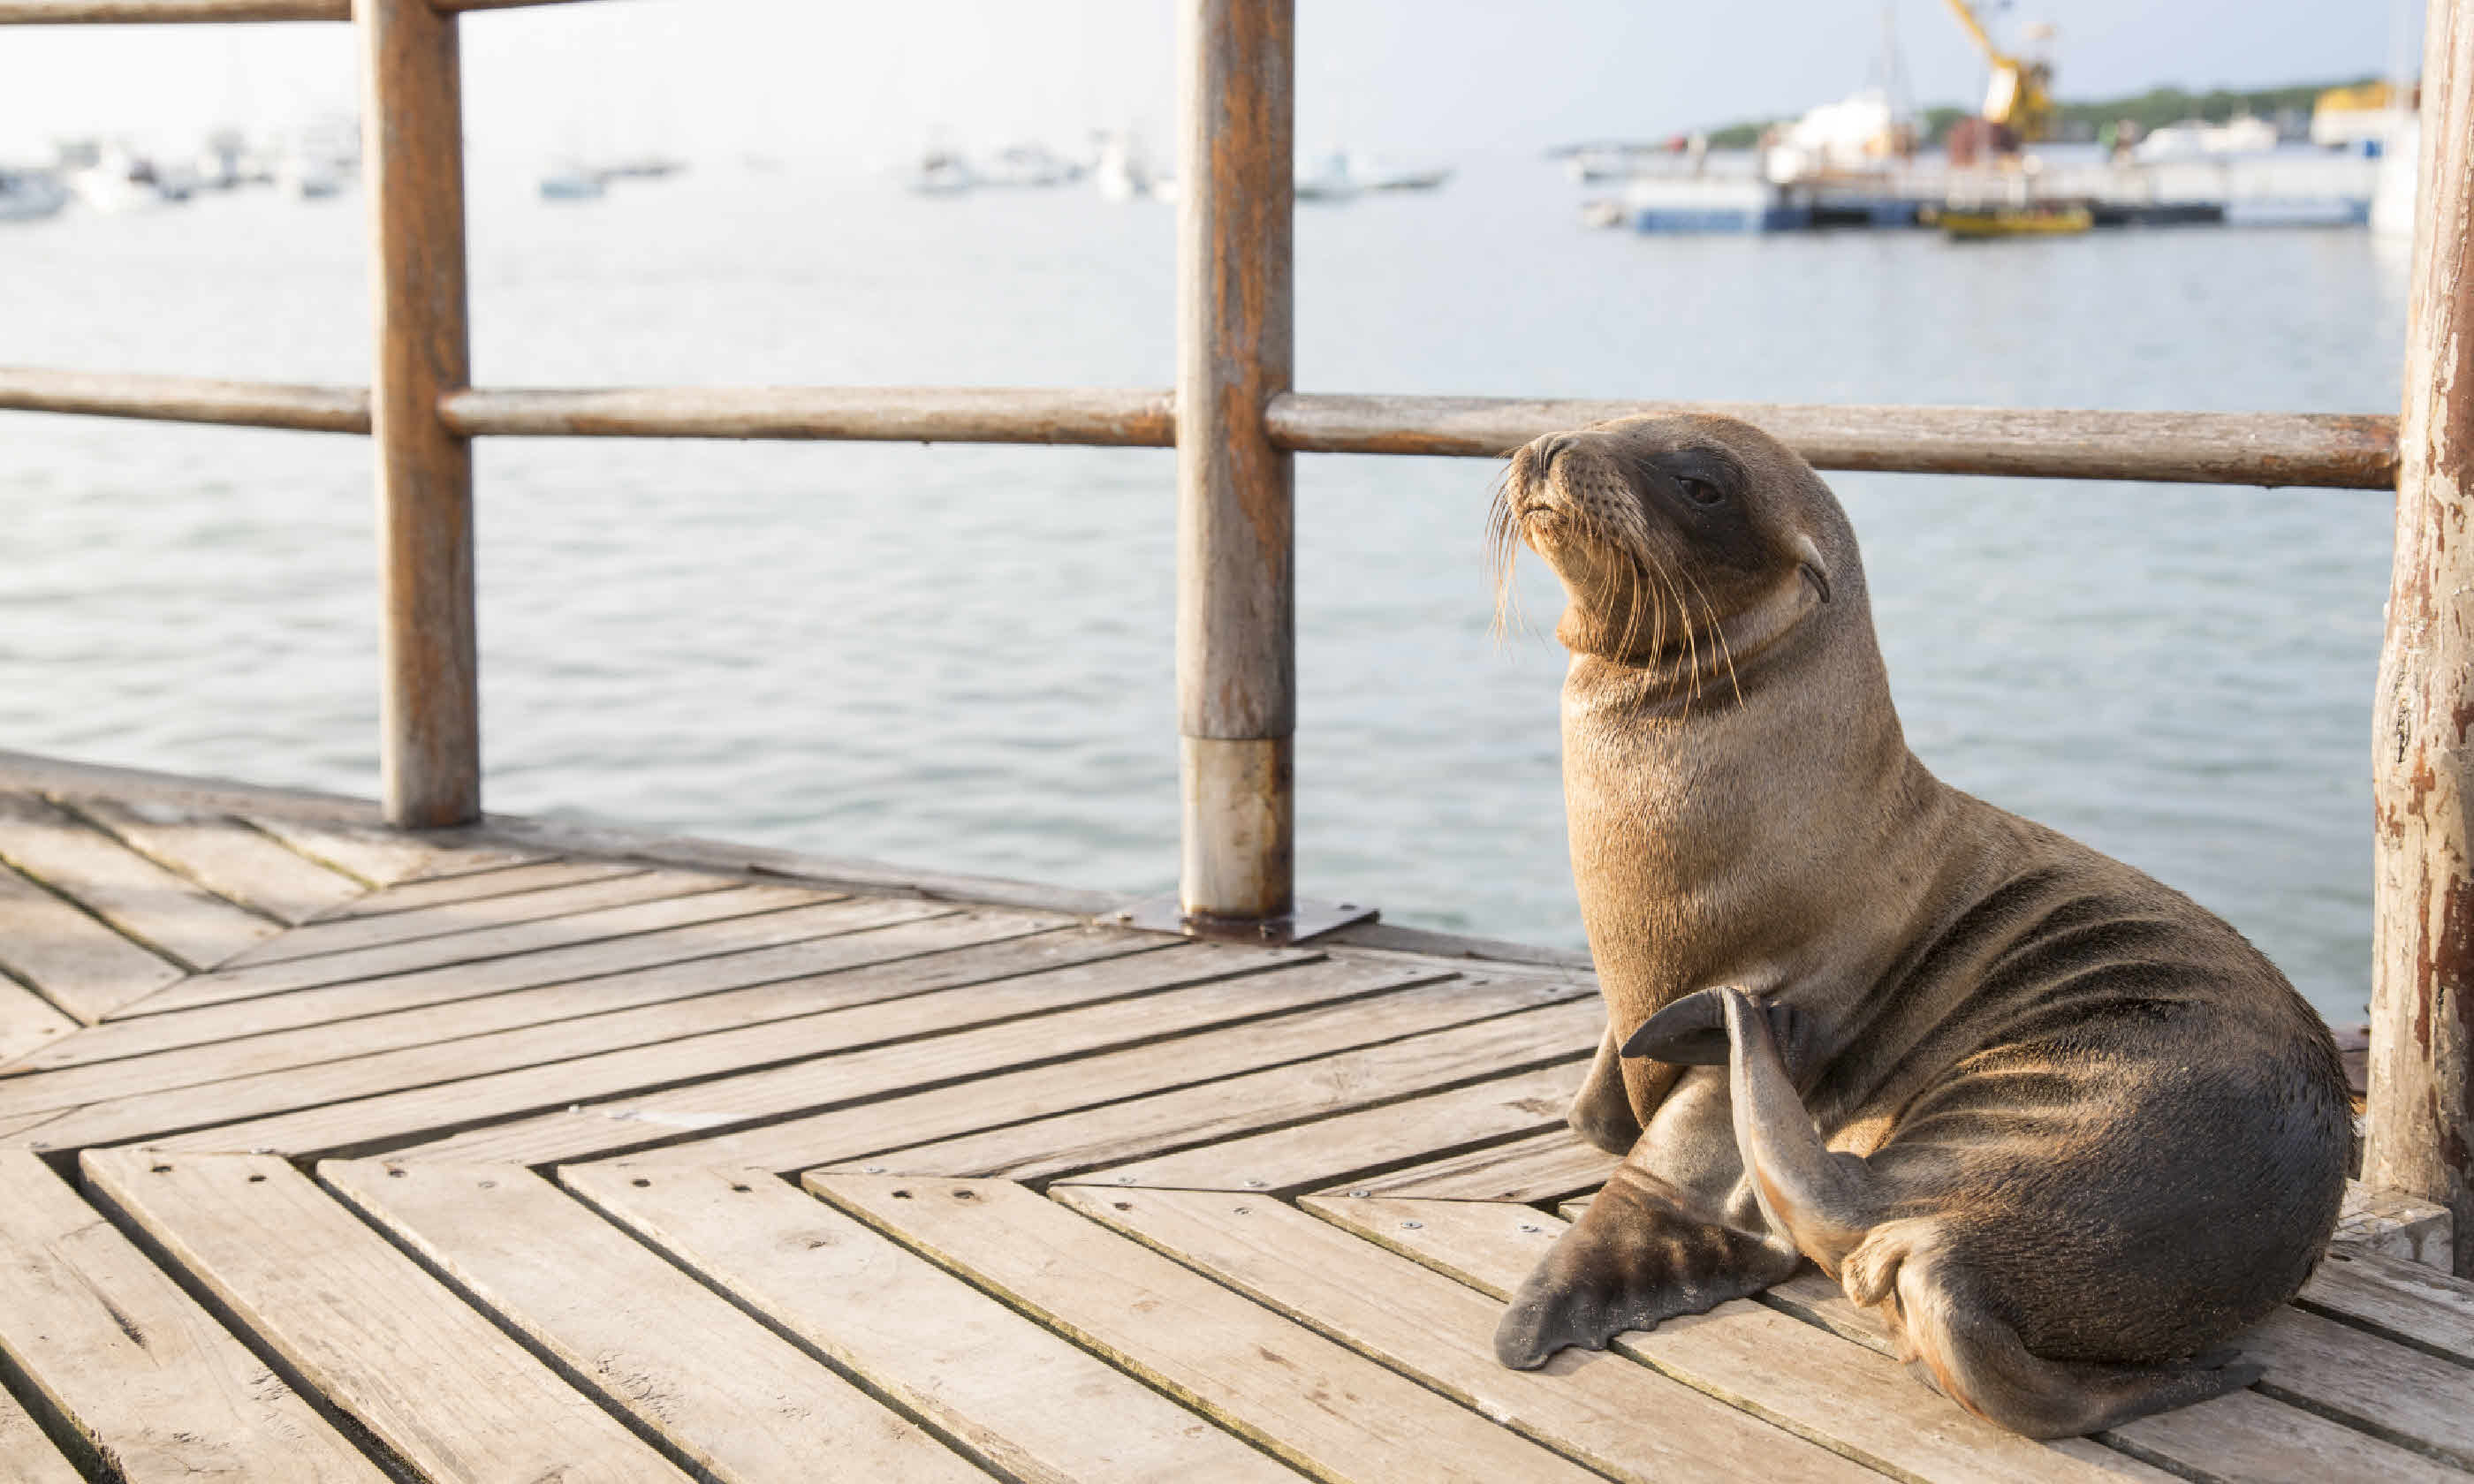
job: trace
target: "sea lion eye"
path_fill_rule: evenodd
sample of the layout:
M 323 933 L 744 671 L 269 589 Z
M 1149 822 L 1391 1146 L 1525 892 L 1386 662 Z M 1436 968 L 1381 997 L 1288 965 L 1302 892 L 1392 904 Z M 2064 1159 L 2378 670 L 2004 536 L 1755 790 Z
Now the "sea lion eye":
M 1705 507 L 1713 506 L 1721 502 L 1724 497 L 1723 491 L 1711 481 L 1693 475 L 1678 475 L 1677 481 L 1686 498 L 1696 505 Z

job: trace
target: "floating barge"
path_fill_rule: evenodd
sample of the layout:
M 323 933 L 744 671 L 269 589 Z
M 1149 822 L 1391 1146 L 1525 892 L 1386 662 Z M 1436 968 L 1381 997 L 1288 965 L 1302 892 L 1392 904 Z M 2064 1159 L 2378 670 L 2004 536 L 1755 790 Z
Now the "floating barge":
M 2368 223 L 2381 171 L 2380 160 L 2335 152 L 2300 151 L 2143 162 L 2038 163 L 2038 168 L 1953 167 L 1932 159 L 1894 163 L 1879 169 L 1822 171 L 1776 181 L 1759 174 L 1758 156 L 1705 159 L 1699 171 L 1681 157 L 1631 178 L 1622 188 L 1616 219 L 1645 233 L 1775 232 L 1827 227 L 1897 228 L 1930 225 L 1941 210 L 1990 205 L 2084 207 L 2096 226 L 2363 226 Z

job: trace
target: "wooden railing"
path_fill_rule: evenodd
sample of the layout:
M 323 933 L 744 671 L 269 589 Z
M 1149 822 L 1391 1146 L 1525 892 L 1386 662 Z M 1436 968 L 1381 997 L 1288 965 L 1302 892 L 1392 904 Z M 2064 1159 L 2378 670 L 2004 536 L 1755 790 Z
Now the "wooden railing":
M 559 0 L 0 0 L 0 23 L 352 20 L 364 39 L 364 163 L 372 218 L 376 359 L 370 389 L 0 369 L 0 408 L 370 435 L 376 448 L 383 597 L 382 804 L 405 827 L 449 826 L 480 817 L 470 439 L 551 436 L 938 441 L 1178 448 L 1177 671 L 1183 804 L 1179 904 L 1190 926 L 1290 919 L 1295 674 L 1292 455 L 1301 452 L 1497 457 L 1543 432 L 1668 403 L 1306 395 L 1291 387 L 1294 0 L 1181 0 L 1177 380 L 1175 390 L 864 388 L 481 390 L 469 385 L 457 13 Z M 2457 1270 L 2474 1269 L 2474 0 L 2428 0 L 2419 215 L 2402 417 L 1710 404 L 1761 423 L 1822 468 L 2396 490 L 2396 561 L 2375 727 L 2378 884 L 2367 1179 L 2445 1204 L 2457 1214 Z

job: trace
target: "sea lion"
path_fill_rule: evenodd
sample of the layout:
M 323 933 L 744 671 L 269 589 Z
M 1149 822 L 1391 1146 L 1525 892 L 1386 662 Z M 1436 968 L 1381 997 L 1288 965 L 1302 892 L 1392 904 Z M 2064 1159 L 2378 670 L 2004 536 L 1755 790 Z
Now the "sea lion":
M 2245 1385 L 2260 1373 L 2219 1349 L 2300 1288 L 2338 1217 L 2348 1142 L 2347 1092 L 2330 1032 L 2279 972 L 2226 922 L 2129 867 L 1938 781 L 1908 750 L 1890 698 L 1853 529 L 1831 491 L 1797 455 L 1748 423 L 1714 417 L 1654 415 L 1540 439 L 1511 460 L 1491 532 L 1507 571 L 1516 540 L 1546 559 L 1565 586 L 1564 781 L 1578 896 L 1609 1012 L 1608 1034 L 1569 1120 L 1624 1159 L 1608 1185 L 1513 1298 L 1495 1336 L 1498 1357 L 1515 1368 L 1768 1287 L 1809 1257 L 1880 1316 L 1919 1377 L 1988 1420 L 2037 1438 L 2085 1433 Z

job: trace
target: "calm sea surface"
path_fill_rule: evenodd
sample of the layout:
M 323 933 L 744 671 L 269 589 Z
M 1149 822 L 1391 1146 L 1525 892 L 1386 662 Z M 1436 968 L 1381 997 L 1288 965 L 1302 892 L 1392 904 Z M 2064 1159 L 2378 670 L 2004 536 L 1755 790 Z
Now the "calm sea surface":
M 492 809 L 603 817 L 840 854 L 1138 892 L 1174 884 L 1173 459 L 1157 450 L 495 441 L 478 451 L 485 754 Z M 1580 229 L 1573 189 L 1542 161 L 1473 160 L 1443 194 L 1299 208 L 1298 379 L 1304 390 L 2244 410 L 2393 411 L 2404 317 L 2404 253 L 2357 230 L 2189 230 L 1954 248 L 1923 233 L 1697 241 Z M 1835 474 L 1862 539 L 1883 643 L 1911 744 L 1944 778 L 2137 863 L 2234 921 L 2335 1019 L 2365 1013 L 2369 931 L 2369 709 L 2389 548 L 2389 502 L 2380 494 Z M 472 206 L 476 378 L 491 384 L 815 383 L 1167 386 L 1173 379 L 1173 226 L 1167 210 L 1068 191 L 917 200 L 876 179 L 717 164 L 585 204 L 543 204 L 522 175 L 476 176 Z M 10 415 L 0 418 L 0 748 L 369 794 L 375 790 L 376 648 L 368 450 L 359 439 Z M 1534 562 L 1520 580 L 1533 633 L 1497 642 L 1479 546 L 1490 463 L 1327 456 L 1299 459 L 1299 887 L 1382 905 L 1389 920 L 1577 945 L 1558 779 L 1556 587 Z M 360 201 L 295 204 L 257 193 L 129 217 L 79 215 L 0 228 L 0 363 L 358 383 L 368 374 Z

